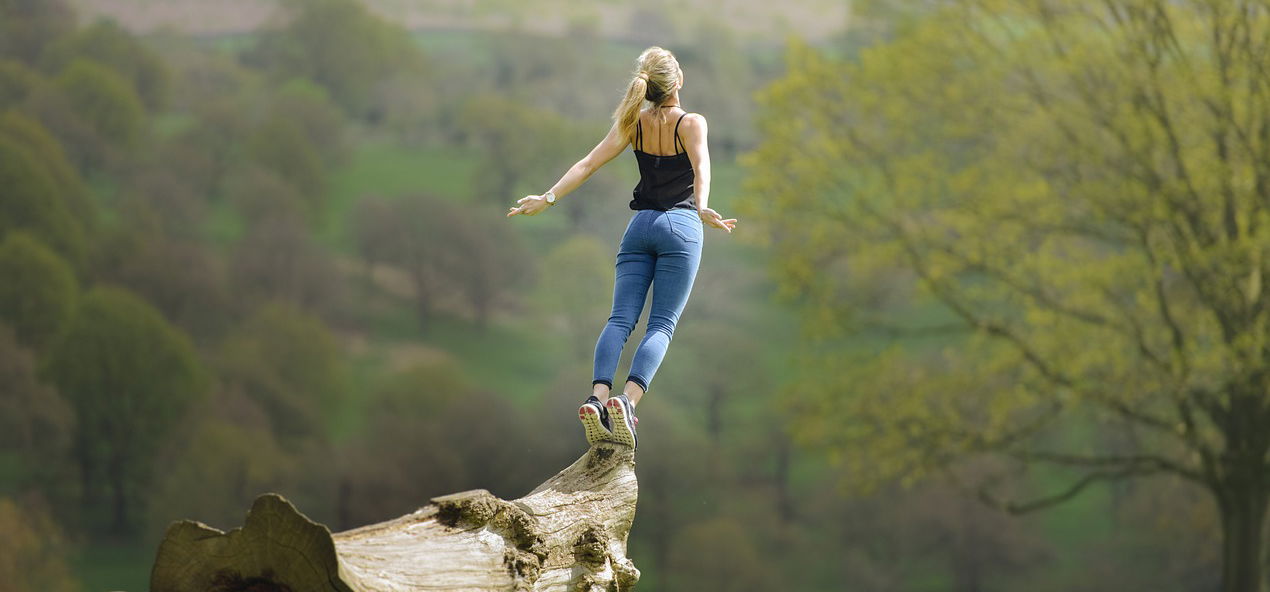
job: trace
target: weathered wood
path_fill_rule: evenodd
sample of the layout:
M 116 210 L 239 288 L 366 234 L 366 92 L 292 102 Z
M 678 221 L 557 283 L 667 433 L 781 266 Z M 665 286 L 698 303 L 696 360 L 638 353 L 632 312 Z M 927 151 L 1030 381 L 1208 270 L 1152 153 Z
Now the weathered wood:
M 403 517 L 331 535 L 329 529 L 304 517 L 283 497 L 271 493 L 258 497 L 242 527 L 226 533 L 194 521 L 177 521 L 168 530 L 158 550 L 151 578 L 152 592 L 399 591 L 495 592 L 604 591 L 633 589 L 640 573 L 626 557 L 626 539 L 633 521 L 638 491 L 631 448 L 616 443 L 599 443 L 574 463 L 519 499 L 504 501 L 481 489 L 433 498 L 429 505 Z

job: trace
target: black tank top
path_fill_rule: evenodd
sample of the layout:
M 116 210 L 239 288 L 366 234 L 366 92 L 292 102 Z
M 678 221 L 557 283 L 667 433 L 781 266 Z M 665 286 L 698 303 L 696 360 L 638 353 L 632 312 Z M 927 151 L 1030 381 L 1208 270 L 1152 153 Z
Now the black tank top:
M 677 208 L 696 210 L 694 187 L 694 172 L 686 151 L 680 151 L 682 144 L 677 130 L 686 112 L 677 120 L 674 132 L 674 147 L 676 154 L 663 156 L 646 153 L 642 149 L 642 126 L 637 122 L 634 153 L 636 157 L 640 173 L 640 181 L 633 191 L 633 198 L 629 205 L 632 210 L 655 210 L 666 211 Z

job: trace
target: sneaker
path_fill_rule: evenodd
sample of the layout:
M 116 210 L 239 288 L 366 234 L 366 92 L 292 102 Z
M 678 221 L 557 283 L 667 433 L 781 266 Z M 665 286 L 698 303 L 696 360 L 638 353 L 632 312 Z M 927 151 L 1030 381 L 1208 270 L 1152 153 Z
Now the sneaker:
M 596 396 L 592 395 L 578 408 L 579 418 L 583 426 L 586 439 L 589 445 L 594 445 L 597 441 L 614 440 L 609 426 L 610 424 L 609 414 Z
M 626 395 L 621 395 L 614 397 L 610 397 L 606 404 L 612 424 L 612 434 L 614 441 L 636 448 L 637 444 L 636 428 L 638 420 L 633 411 L 633 406 Z

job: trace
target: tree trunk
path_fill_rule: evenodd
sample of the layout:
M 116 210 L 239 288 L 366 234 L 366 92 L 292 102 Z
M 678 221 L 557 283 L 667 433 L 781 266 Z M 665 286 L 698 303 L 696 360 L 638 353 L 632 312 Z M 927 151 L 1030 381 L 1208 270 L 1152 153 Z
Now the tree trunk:
M 1267 508 L 1267 490 L 1252 483 L 1236 483 L 1216 490 L 1223 531 L 1222 566 L 1222 592 L 1261 592 L 1263 588 L 1261 559 L 1262 549 L 1262 536 Z
M 632 449 L 619 444 L 599 443 L 567 468 L 518 500 L 504 501 L 481 489 L 434 498 L 428 506 L 396 519 L 331 535 L 326 527 L 308 520 L 283 498 L 271 493 L 257 497 L 243 527 L 225 533 L 193 521 L 179 521 L 170 526 L 159 548 L 151 578 L 152 592 L 172 592 L 367 591 L 591 591 L 632 590 L 640 573 L 626 557 L 626 539 L 634 518 L 637 490 Z

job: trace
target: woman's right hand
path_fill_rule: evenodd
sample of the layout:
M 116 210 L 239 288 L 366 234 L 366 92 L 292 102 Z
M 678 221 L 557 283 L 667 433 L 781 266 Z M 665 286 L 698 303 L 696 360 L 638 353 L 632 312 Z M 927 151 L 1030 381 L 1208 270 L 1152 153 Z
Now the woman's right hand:
M 737 219 L 723 219 L 721 215 L 713 209 L 706 207 L 698 210 L 699 216 L 704 224 L 722 229 L 729 233 L 735 228 Z

